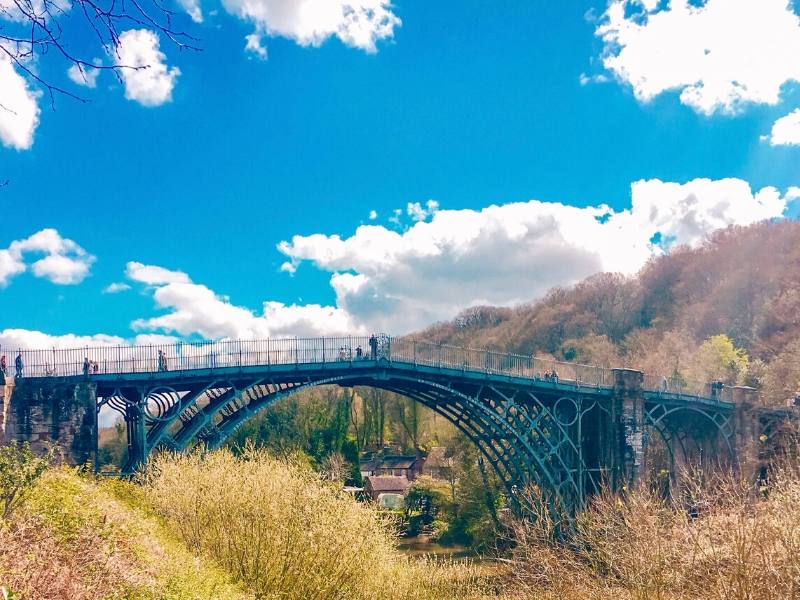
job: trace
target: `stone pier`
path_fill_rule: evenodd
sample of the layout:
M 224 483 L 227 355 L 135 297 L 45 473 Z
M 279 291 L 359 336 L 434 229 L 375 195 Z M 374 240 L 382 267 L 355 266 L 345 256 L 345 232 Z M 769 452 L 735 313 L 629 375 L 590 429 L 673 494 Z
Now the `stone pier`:
M 4 385 L 0 386 L 0 444 L 28 442 L 35 453 L 44 453 L 51 445 L 57 445 L 63 455 L 63 460 L 70 464 L 82 464 L 94 458 L 96 433 L 96 387 L 92 382 L 68 383 L 54 379 L 16 380 L 7 377 Z
M 629 369 L 613 369 L 614 377 L 614 388 L 612 402 L 612 422 L 615 430 L 613 438 L 615 446 L 612 450 L 613 470 L 614 476 L 612 486 L 619 491 L 625 487 L 634 487 L 646 479 L 646 452 L 648 437 L 645 419 L 645 401 L 643 391 L 644 374 L 640 371 Z

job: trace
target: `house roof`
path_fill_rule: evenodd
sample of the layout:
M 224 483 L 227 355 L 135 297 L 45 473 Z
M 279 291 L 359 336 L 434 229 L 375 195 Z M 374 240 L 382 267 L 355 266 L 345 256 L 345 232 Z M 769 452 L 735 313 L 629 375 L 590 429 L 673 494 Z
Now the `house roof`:
M 365 479 L 365 486 L 376 492 L 404 492 L 410 485 L 409 481 L 404 477 L 400 476 L 370 476 Z
M 418 460 L 416 456 L 384 456 L 375 467 L 379 469 L 412 469 Z

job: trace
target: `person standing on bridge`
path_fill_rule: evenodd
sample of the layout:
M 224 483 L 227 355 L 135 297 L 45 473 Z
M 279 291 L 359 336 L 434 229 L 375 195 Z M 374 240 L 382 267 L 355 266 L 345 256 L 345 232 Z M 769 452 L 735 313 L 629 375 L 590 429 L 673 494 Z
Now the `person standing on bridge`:
M 158 371 L 160 372 L 167 371 L 166 358 L 165 354 L 164 354 L 163 350 L 159 349 L 158 354 Z
M 15 360 L 15 369 L 16 371 L 15 378 L 23 378 L 23 366 L 24 368 L 22 356 L 20 351 L 17 356 Z
M 0 372 L 3 376 L 4 378 L 7 374 L 7 362 L 6 355 L 2 355 L 2 357 L 0 357 Z
M 377 339 L 373 333 L 369 339 L 370 352 L 372 361 L 377 359 L 377 346 L 378 344 Z
M 88 378 L 90 370 L 90 362 L 88 358 L 89 357 L 85 357 L 83 364 L 83 375 Z

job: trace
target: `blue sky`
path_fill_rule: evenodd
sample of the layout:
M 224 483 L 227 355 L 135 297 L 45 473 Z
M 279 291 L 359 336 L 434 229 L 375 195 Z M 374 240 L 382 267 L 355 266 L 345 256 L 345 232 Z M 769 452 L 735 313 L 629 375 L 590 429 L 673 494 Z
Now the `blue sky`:
M 31 243 L 14 251 L 26 270 L 8 277 L 0 291 L 0 341 L 29 344 L 26 333 L 132 336 L 148 333 L 194 337 L 214 337 L 324 333 L 353 328 L 408 331 L 482 301 L 505 305 L 533 299 L 551 285 L 569 284 L 601 268 L 631 272 L 665 247 L 647 243 L 655 232 L 677 242 L 695 244 L 717 227 L 796 213 L 800 168 L 800 116 L 777 132 L 772 127 L 800 106 L 800 21 L 791 3 L 771 0 L 762 24 L 741 12 L 732 26 L 718 0 L 679 9 L 679 3 L 626 1 L 622 18 L 612 12 L 619 2 L 481 1 L 440 2 L 363 0 L 400 20 L 369 49 L 331 34 L 310 42 L 268 18 L 242 17 L 232 0 L 227 5 L 201 3 L 202 23 L 183 17 L 182 25 L 201 39 L 202 52 L 180 51 L 166 39 L 159 40 L 167 75 L 175 68 L 167 98 L 136 100 L 132 85 L 102 72 L 94 89 L 76 85 L 66 75 L 67 64 L 47 55 L 36 63 L 39 74 L 91 100 L 86 105 L 57 95 L 53 111 L 45 94 L 35 99 L 40 112 L 31 141 L 0 146 L 1 201 L 0 250 L 50 227 L 84 251 Z M 715 34 L 728 26 L 754 30 L 739 45 L 758 49 L 764 34 L 777 41 L 763 61 L 784 65 L 771 77 L 760 77 L 758 59 L 738 76 L 736 52 Z M 681 10 L 722 61 L 698 73 L 681 53 Z M 50 254 L 84 262 L 87 271 L 64 282 L 34 262 Z M 664 215 L 646 225 L 631 209 L 632 196 Z M 245 35 L 260 31 L 268 58 L 244 50 Z M 187 274 L 147 278 L 131 261 Z M 670 63 L 647 57 L 660 47 L 676 52 Z M 259 0 L 267 7 L 302 5 L 305 0 Z M 652 69 L 675 74 L 661 86 L 651 74 Z M 276 302 L 267 323 L 251 321 L 264 316 L 264 302 Z M 743 92 L 724 84 L 738 79 L 751 83 Z M 103 293 L 115 281 L 131 287 L 116 293 Z M 658 35 L 648 39 L 648 26 L 659 27 Z M 75 42 L 93 52 L 89 38 Z

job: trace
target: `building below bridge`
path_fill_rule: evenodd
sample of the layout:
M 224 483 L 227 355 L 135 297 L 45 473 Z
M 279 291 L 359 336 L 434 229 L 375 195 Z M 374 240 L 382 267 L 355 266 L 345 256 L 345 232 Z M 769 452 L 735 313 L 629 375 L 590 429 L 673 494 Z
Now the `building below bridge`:
M 365 478 L 364 490 L 373 501 L 383 508 L 402 508 L 404 502 L 404 498 L 411 484 L 407 478 L 402 476 L 394 476 L 384 475 L 382 476 L 369 476 Z

